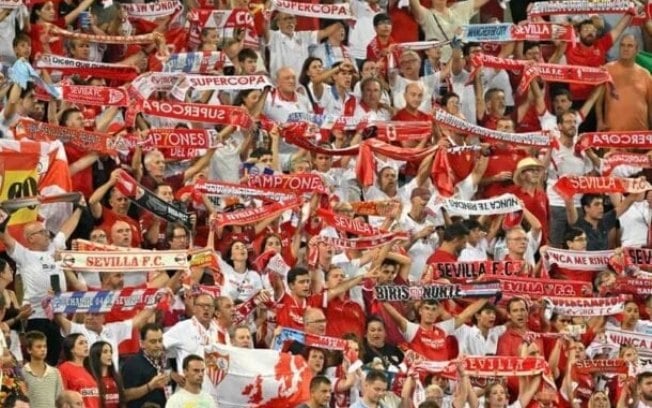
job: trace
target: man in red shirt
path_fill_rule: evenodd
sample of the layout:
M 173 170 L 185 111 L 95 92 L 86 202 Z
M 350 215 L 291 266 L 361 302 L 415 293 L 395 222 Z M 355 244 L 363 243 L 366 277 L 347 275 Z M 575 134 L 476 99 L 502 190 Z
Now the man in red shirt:
M 90 197 L 88 203 L 92 216 L 97 220 L 101 220 L 101 226 L 108 234 L 117 221 L 127 222 L 131 230 L 131 242 L 126 246 L 140 247 L 141 241 L 141 232 L 139 223 L 128 215 L 130 204 L 130 200 L 115 187 L 120 169 L 112 172 L 108 181 L 97 189 Z M 108 204 L 111 208 L 103 207 L 102 201 L 107 193 L 109 194 Z
M 349 293 L 349 289 L 360 284 L 362 280 L 370 276 L 369 273 L 365 274 L 360 274 L 355 277 L 347 279 L 342 268 L 333 265 L 326 273 L 325 277 L 326 281 L 325 296 L 326 303 L 323 309 L 328 321 L 326 332 L 328 336 L 340 338 L 347 333 L 355 333 L 359 338 L 363 338 L 366 316 L 361 306 L 361 297 L 354 300 Z
M 324 302 L 325 294 L 310 295 L 310 274 L 307 269 L 300 267 L 296 267 L 289 270 L 287 276 L 287 281 L 289 292 L 284 292 L 277 303 L 276 308 L 276 322 L 278 326 L 300 330 L 304 328 L 303 314 L 309 306 L 314 307 L 320 307 Z
M 398 121 L 431 121 L 431 116 L 423 112 L 418 109 L 423 101 L 424 93 L 422 85 L 417 82 L 407 84 L 406 86 L 404 94 L 406 106 L 395 114 L 392 119 Z M 425 143 L 426 139 L 424 139 L 424 145 Z
M 420 321 L 418 325 L 409 321 L 387 302 L 383 304 L 386 310 L 397 324 L 405 339 L 409 344 L 409 348 L 423 356 L 426 360 L 437 361 L 443 361 L 458 357 L 449 355 L 447 339 L 448 335 L 452 335 L 454 331 L 463 324 L 482 308 L 487 302 L 486 298 L 475 301 L 454 318 L 437 323 L 437 319 L 441 317 L 445 310 L 437 300 L 426 300 L 422 302 L 418 310 Z
M 544 170 L 543 164 L 539 160 L 529 157 L 519 161 L 513 179 L 515 185 L 512 190 L 512 193 L 522 200 L 525 207 L 538 219 L 542 226 L 542 242 L 547 242 L 549 230 L 549 215 L 548 211 L 549 205 L 547 195 L 542 186 L 542 178 Z
M 492 146 L 488 164 L 480 183 L 483 187 L 482 192 L 482 198 L 489 198 L 510 192 L 513 185 L 513 175 L 517 167 L 518 162 L 528 156 L 527 152 L 523 149 L 515 147 L 505 143 L 497 143 Z M 515 128 L 513 120 L 508 117 L 503 117 L 497 120 L 496 130 L 510 133 L 514 133 Z
M 589 19 L 580 22 L 577 28 L 579 35 L 579 42 L 568 43 L 565 55 L 566 59 L 568 65 L 580 65 L 594 67 L 598 67 L 606 64 L 606 57 L 609 50 L 621 34 L 630 24 L 635 10 L 632 10 L 632 14 L 625 14 L 618 23 L 609 33 L 598 39 L 597 36 L 598 29 L 593 21 Z M 593 88 L 591 85 L 575 84 L 570 84 L 570 90 L 574 99 L 573 107 L 578 110 L 589 97 Z M 589 131 L 594 131 L 596 127 L 595 113 L 591 113 L 580 126 L 580 132 Z
M 434 264 L 440 262 L 456 262 L 460 252 L 466 247 L 467 239 L 470 231 L 461 223 L 455 223 L 446 227 L 443 236 L 443 241 L 440 247 L 430 256 L 426 262 L 428 264 Z
M 541 337 L 536 337 L 532 339 L 525 338 L 528 331 L 527 325 L 529 316 L 529 309 L 526 302 L 523 298 L 515 297 L 508 301 L 506 308 L 508 317 L 507 330 L 498 340 L 497 346 L 496 355 L 501 356 L 512 356 L 519 357 L 519 348 L 525 342 L 530 343 L 534 343 L 538 349 L 539 355 L 543 355 L 544 347 L 543 342 Z M 518 377 L 508 377 L 508 387 L 510 395 L 518 395 Z
M 498 121 L 505 116 L 506 110 L 506 99 L 505 92 L 499 88 L 493 88 L 489 89 L 482 95 L 481 74 L 479 72 L 476 77 L 476 112 L 478 124 L 488 129 L 497 130 Z

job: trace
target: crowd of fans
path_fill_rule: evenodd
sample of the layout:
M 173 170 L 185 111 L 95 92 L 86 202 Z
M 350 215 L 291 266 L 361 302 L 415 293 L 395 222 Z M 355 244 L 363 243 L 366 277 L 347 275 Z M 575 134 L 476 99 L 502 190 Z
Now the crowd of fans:
M 575 29 L 576 41 L 542 42 L 460 43 L 463 26 L 474 23 L 524 22 L 530 1 L 466 0 L 348 0 L 353 19 L 314 18 L 273 11 L 272 3 L 244 0 L 183 0 L 174 13 L 137 23 L 119 1 L 35 0 L 19 7 L 0 10 L 0 59 L 6 79 L 1 86 L 0 137 L 14 140 L 18 122 L 25 119 L 145 140 L 150 129 L 216 129 L 216 143 L 188 160 L 172 160 L 166 152 L 136 145 L 113 156 L 65 144 L 73 190 L 82 193 L 69 218 L 54 231 L 45 220 L 27 223 L 18 237 L 2 224 L 0 236 L 5 252 L 0 260 L 0 316 L 5 341 L 0 398 L 5 407 L 219 407 L 219 396 L 211 389 L 206 355 L 213 342 L 241 348 L 272 348 L 283 327 L 348 341 L 346 352 L 286 343 L 283 352 L 303 355 L 313 377 L 301 407 L 612 407 L 652 407 L 652 373 L 637 346 L 610 344 L 604 333 L 609 327 L 652 336 L 652 297 L 630 296 L 621 314 L 585 317 L 546 313 L 542 297 L 527 293 L 498 301 L 466 298 L 380 302 L 373 293 L 376 285 L 460 284 L 437 274 L 439 263 L 499 261 L 521 262 L 520 277 L 588 282 L 598 298 L 607 282 L 628 273 L 621 268 L 587 271 L 546 265 L 546 253 L 556 247 L 579 252 L 651 247 L 652 191 L 562 196 L 553 186 L 563 176 L 603 175 L 604 160 L 617 149 L 578 148 L 582 132 L 648 132 L 652 118 L 652 79 L 648 71 L 635 63 L 637 52 L 646 49 L 650 19 L 635 26 L 633 15 L 642 13 L 552 16 L 552 21 Z M 38 80 L 20 84 L 8 67 L 29 61 L 45 83 L 55 86 L 70 84 L 129 89 L 129 81 L 94 75 L 94 71 L 67 75 L 37 68 L 37 60 L 47 54 L 136 68 L 139 74 L 159 72 L 176 53 L 221 51 L 226 61 L 203 75 L 267 75 L 272 86 L 185 92 L 183 103 L 241 106 L 255 121 L 254 127 L 221 126 L 138 113 L 131 124 L 125 107 L 80 105 L 47 96 Z M 63 268 L 60 254 L 75 238 L 119 248 L 155 250 L 212 248 L 216 263 L 181 271 L 79 272 Z M 251 176 L 318 174 L 327 190 L 301 193 L 304 204 L 247 224 L 219 225 L 220 216 L 259 207 L 265 202 L 247 195 L 197 195 L 193 187 L 207 181 L 246 185 Z M 44 299 L 66 291 L 119 291 L 130 288 L 167 288 L 171 298 L 165 307 L 80 314 L 50 314 Z M 523 72 L 483 67 L 472 73 L 472 59 L 482 54 L 532 62 L 606 67 L 612 78 L 610 86 L 532 81 L 524 93 L 516 92 Z M 339 153 L 378 136 L 381 123 L 426 122 L 433 124 L 425 137 L 388 143 L 396 149 L 434 150 L 407 163 L 375 152 L 371 185 L 360 180 L 361 157 Z M 431 205 L 444 196 L 431 170 L 438 151 L 455 147 L 462 153 L 449 154 L 445 172 L 454 185 L 453 197 L 463 200 L 491 199 L 508 192 L 518 198 L 521 214 L 471 216 Z M 434 108 L 488 129 L 511 133 L 543 131 L 557 143 L 535 148 L 492 142 L 433 122 Z M 465 356 L 543 357 L 547 372 L 518 377 L 476 378 L 463 364 Z M 117 186 L 126 173 L 169 205 L 191 214 L 191 226 L 167 221 L 139 207 Z M 339 248 L 326 238 L 355 238 L 349 230 L 327 223 L 323 210 L 380 232 L 405 232 L 371 249 Z M 57 34 L 52 27 L 94 35 L 127 36 L 155 32 L 154 43 L 138 45 L 95 42 Z M 578 361 L 621 358 L 629 364 L 629 374 L 592 373 L 575 376 L 571 368 Z M 242 12 L 248 18 L 227 28 L 197 26 L 195 13 L 208 9 Z M 315 150 L 286 141 L 288 122 L 312 121 L 303 135 Z M 652 167 L 621 162 L 610 175 L 638 180 Z M 284 274 L 268 273 L 258 260 L 271 252 L 289 267 Z M 414 368 L 424 362 L 453 361 L 454 376 Z M 325 118 L 342 118 L 379 125 L 324 128 Z M 400 45 L 421 41 L 447 42 L 415 50 Z M 172 100 L 170 89 L 159 88 L 151 99 Z M 240 320 L 240 308 L 253 300 L 253 310 Z

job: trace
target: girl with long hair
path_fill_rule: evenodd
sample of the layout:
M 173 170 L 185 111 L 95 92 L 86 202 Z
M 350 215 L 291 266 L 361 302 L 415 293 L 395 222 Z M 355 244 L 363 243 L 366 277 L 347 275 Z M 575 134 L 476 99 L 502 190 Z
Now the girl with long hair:
M 101 408 L 100 400 L 98 397 L 98 389 L 96 381 L 84 366 L 84 360 L 88 358 L 89 352 L 89 347 L 87 338 L 83 334 L 75 333 L 65 337 L 62 344 L 63 362 L 58 366 L 61 376 L 64 389 L 79 392 L 83 397 L 84 407 L 89 408 Z
M 123 383 L 120 375 L 113 363 L 112 357 L 113 351 L 111 346 L 108 342 L 102 341 L 98 341 L 91 346 L 89 356 L 84 363 L 86 370 L 91 373 L 96 382 L 99 393 L 100 408 L 122 408 L 126 407 L 126 400 Z

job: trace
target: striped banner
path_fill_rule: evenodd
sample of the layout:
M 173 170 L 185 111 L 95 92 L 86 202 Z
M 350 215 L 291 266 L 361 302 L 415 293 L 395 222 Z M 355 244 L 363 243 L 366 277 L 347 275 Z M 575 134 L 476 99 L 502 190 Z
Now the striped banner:
M 67 314 L 78 313 L 104 313 L 120 311 L 127 311 L 156 308 L 167 295 L 167 289 L 150 288 L 144 289 L 127 288 L 117 291 L 87 291 L 65 292 L 56 295 L 51 299 L 50 304 L 53 313 L 63 313 Z

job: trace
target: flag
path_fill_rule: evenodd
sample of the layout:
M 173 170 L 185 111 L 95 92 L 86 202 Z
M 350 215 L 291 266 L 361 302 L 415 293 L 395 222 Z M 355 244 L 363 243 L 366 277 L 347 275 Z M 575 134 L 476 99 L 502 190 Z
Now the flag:
M 37 195 L 48 196 L 70 192 L 72 188 L 70 173 L 63 145 L 60 141 L 44 142 L 39 142 L 28 140 L 16 140 L 0 139 L 0 151 L 7 157 L 15 157 L 10 161 L 16 165 L 9 168 L 6 161 L 4 172 L 6 178 L 8 170 L 14 183 L 20 180 L 31 183 L 21 190 L 19 195 L 14 190 L 12 196 L 0 194 L 0 200 L 28 197 Z M 46 221 L 46 228 L 52 231 L 58 231 L 63 222 L 72 214 L 72 205 L 68 203 L 53 203 L 39 206 L 38 213 L 33 209 L 29 216 L 12 215 L 12 223 L 23 224 L 36 220 L 37 215 Z M 32 159 L 27 159 L 35 155 L 37 163 L 35 167 L 38 173 L 31 182 L 24 169 Z M 11 186 L 7 183 L 7 194 Z M 17 239 L 21 236 L 11 234 Z M 4 182 L 2 192 L 5 193 Z M 20 174 L 16 170 L 22 169 Z
M 305 361 L 303 357 L 271 350 L 238 348 L 219 344 L 215 346 L 216 353 L 206 354 L 207 368 L 207 375 L 212 382 L 217 385 L 215 390 L 219 408 L 234 408 L 239 407 L 262 408 L 294 407 L 309 399 L 309 384 L 313 374 Z
M 37 167 L 39 163 L 39 156 L 38 152 L 25 152 L 22 154 L 17 154 L 17 152 L 0 149 L 0 202 L 13 199 L 36 195 L 37 191 L 37 184 L 38 176 Z M 8 232 L 15 238 L 24 243 L 22 237 L 22 225 L 36 220 L 38 214 L 36 208 L 26 208 L 22 208 L 13 213 L 8 225 Z M 0 249 L 4 251 L 4 245 Z
M 652 53 L 641 51 L 636 56 L 635 62 L 639 65 L 647 70 L 652 73 Z

